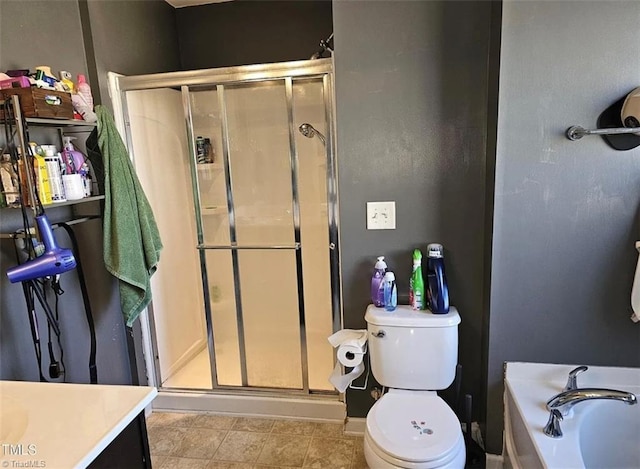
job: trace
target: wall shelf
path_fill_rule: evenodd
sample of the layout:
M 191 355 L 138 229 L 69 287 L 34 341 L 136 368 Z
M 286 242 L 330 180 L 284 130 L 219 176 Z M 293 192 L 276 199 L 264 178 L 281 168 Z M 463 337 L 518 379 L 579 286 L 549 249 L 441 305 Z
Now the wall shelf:
M 12 95 L 10 105 L 12 110 L 12 114 L 4 113 L 8 116 L 13 115 L 16 121 L 16 133 L 19 140 L 18 146 L 24 149 L 28 147 L 25 140 L 27 130 L 31 126 L 39 126 L 53 129 L 57 129 L 61 140 L 63 136 L 63 128 L 72 128 L 87 127 L 92 129 L 97 127 L 97 122 L 88 122 L 83 120 L 30 117 L 23 116 L 19 98 L 17 95 Z M 43 205 L 47 208 L 62 206 L 69 206 L 98 200 L 105 199 L 105 195 L 99 195 L 80 199 Z M 35 202 L 35 183 L 32 179 L 31 172 L 28 171 L 26 180 L 28 191 L 29 199 Z M 4 109 L 5 104 L 0 104 L 0 108 L 4 111 L 8 111 L 8 109 Z M 20 206 L 13 206 L 5 208 L 20 208 Z M 0 119 L 0 122 L 5 123 L 4 119 Z M 34 207 L 28 207 L 31 209 L 35 212 Z M 9 141 L 4 143 L 8 145 Z
M 68 119 L 37 118 L 31 117 L 26 117 L 25 120 L 28 124 L 37 126 L 58 127 L 96 127 L 98 123 L 87 122 L 82 120 Z
M 70 200 L 63 202 L 48 204 L 44 205 L 44 208 L 52 208 L 66 206 L 81 204 L 105 199 L 105 195 L 97 195 L 75 200 Z M 17 209 L 22 208 L 19 206 L 10 206 L 6 207 L 3 207 L 3 209 Z
M 26 123 L 30 124 L 32 126 L 39 126 L 55 128 L 80 127 L 89 127 L 93 128 L 97 126 L 97 123 L 86 122 L 82 120 L 68 119 L 38 118 L 31 117 L 25 117 L 24 119 Z M 0 123 L 4 123 L 4 119 L 0 119 Z
M 50 208 L 62 206 L 66 206 L 79 204 L 101 200 L 105 199 L 105 195 L 98 195 L 94 196 L 86 197 L 85 198 L 63 202 L 48 204 L 43 207 Z

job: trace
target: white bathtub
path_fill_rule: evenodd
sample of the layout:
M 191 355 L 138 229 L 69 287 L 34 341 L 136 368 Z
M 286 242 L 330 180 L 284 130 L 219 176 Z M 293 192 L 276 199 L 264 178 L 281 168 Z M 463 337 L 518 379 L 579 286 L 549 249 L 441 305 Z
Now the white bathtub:
M 566 384 L 568 373 L 578 365 L 564 365 L 525 363 L 507 363 L 505 375 L 505 427 L 503 456 L 504 468 L 525 469 L 547 468 L 552 469 L 592 468 L 607 469 L 619 468 L 640 469 L 640 405 L 628 405 L 618 401 L 598 400 L 578 403 L 573 409 L 573 415 L 566 418 L 560 423 L 564 436 L 556 439 L 547 436 L 542 432 L 550 414 L 545 405 L 548 399 L 561 391 Z M 631 392 L 640 398 L 640 368 L 622 368 L 589 366 L 588 370 L 578 376 L 578 387 L 599 387 Z

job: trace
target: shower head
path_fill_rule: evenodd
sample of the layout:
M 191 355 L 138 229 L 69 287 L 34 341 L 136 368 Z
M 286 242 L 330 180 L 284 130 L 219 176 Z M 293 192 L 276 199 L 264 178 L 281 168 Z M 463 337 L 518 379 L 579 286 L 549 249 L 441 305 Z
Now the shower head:
M 304 136 L 308 138 L 312 138 L 317 135 L 324 145 L 326 146 L 326 140 L 324 135 L 313 127 L 310 123 L 304 123 L 299 126 L 299 130 Z
M 313 60 L 323 58 L 325 52 L 329 50 L 330 56 L 333 54 L 333 48 L 331 42 L 333 39 L 333 32 L 326 40 L 321 40 L 319 44 L 319 50 L 310 57 L 310 60 Z
M 315 134 L 315 130 L 312 125 L 307 123 L 304 123 L 299 126 L 299 130 L 305 137 L 312 138 Z

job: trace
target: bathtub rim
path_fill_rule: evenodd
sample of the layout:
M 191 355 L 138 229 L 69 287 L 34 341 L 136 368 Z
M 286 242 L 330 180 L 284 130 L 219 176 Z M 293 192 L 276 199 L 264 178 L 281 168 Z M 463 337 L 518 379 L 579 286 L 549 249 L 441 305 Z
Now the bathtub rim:
M 548 418 L 548 413 L 545 402 L 564 388 L 569 371 L 580 365 L 525 362 L 505 362 L 504 383 L 504 424 L 503 453 L 515 469 L 525 467 L 515 458 L 514 441 L 510 439 L 511 452 L 505 452 L 508 440 L 513 437 L 509 412 L 516 411 L 524 418 L 527 434 L 537 454 L 541 467 L 549 468 L 560 467 L 584 467 L 580 446 L 579 433 L 580 422 L 589 411 L 589 407 L 575 406 L 573 417 L 565 419 L 562 423 L 564 435 L 562 439 L 553 439 L 543 434 L 542 430 Z M 624 390 L 640 396 L 640 368 L 593 365 L 587 365 L 590 369 L 581 375 L 578 383 L 580 387 L 603 387 Z M 511 394 L 515 409 L 508 409 L 507 393 Z

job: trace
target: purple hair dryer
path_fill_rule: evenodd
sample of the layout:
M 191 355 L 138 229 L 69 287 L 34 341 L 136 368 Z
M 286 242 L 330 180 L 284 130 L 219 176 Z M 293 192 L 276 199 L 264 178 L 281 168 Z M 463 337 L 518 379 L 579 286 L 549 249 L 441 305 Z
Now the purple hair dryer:
M 73 269 L 76 267 L 76 261 L 72 251 L 69 249 L 59 247 L 56 242 L 52 228 L 45 214 L 44 213 L 35 217 L 36 222 L 45 248 L 45 253 L 41 256 L 14 267 L 7 270 L 7 275 L 11 283 L 21 282 L 54 275 L 60 274 Z

